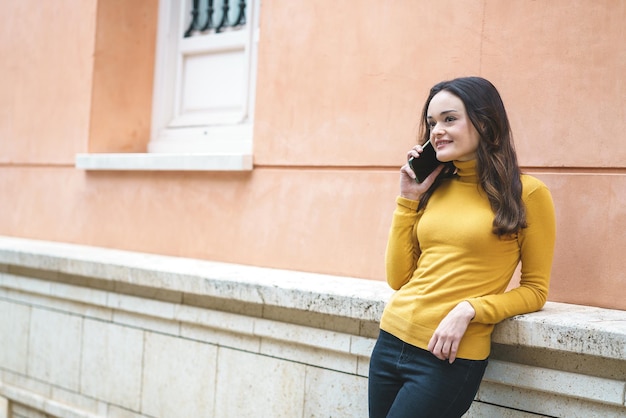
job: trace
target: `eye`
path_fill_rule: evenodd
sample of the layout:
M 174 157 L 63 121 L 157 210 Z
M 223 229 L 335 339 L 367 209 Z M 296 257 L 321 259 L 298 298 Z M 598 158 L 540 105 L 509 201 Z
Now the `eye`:
M 456 119 L 456 117 L 452 116 L 448 116 L 445 118 L 445 122 L 449 123 L 455 121 Z
M 436 125 L 436 122 L 432 120 L 427 122 L 427 126 L 431 129 Z

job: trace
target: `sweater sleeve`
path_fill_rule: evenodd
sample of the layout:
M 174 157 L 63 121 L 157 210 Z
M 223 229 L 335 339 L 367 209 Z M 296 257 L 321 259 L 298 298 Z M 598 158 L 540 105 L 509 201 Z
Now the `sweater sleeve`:
M 556 231 L 555 222 L 555 212 L 551 195 L 547 187 L 537 180 L 537 184 L 530 192 L 525 202 L 526 208 L 527 227 L 521 230 L 518 237 L 522 264 L 520 286 L 503 294 L 487 296 L 469 299 L 476 312 L 474 322 L 494 324 L 512 316 L 537 311 L 546 303 L 552 264 Z
M 416 234 L 414 229 L 420 215 L 417 211 L 418 201 L 410 200 L 399 196 L 396 200 L 396 207 L 394 211 L 386 249 L 385 260 L 387 282 L 392 289 L 397 290 L 408 282 L 416 268 L 416 264 L 420 253 Z

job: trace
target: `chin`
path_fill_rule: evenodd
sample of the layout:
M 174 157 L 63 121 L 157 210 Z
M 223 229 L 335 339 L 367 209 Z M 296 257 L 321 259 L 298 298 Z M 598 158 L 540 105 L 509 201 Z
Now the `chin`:
M 454 160 L 455 159 L 448 157 L 450 156 L 442 155 L 437 154 L 437 160 L 443 163 L 450 162 Z

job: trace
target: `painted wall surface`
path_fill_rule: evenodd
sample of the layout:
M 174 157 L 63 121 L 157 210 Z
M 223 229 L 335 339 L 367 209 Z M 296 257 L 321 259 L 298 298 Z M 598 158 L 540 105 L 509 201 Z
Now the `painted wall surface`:
M 429 88 L 439 80 L 466 75 L 483 75 L 499 88 L 509 113 L 523 170 L 544 180 L 552 191 L 557 211 L 558 235 L 550 300 L 625 309 L 626 259 L 621 255 L 626 245 L 626 149 L 624 141 L 626 84 L 626 1 L 596 0 L 535 2 L 530 0 L 422 1 L 314 1 L 266 0 L 262 3 L 254 139 L 254 170 L 250 172 L 86 172 L 73 167 L 76 152 L 144 152 L 149 137 L 157 0 L 58 1 L 8 0 L 0 2 L 0 48 L 3 58 L 0 75 L 0 234 L 272 267 L 384 280 L 384 249 L 398 184 L 398 170 L 415 139 L 420 110 Z

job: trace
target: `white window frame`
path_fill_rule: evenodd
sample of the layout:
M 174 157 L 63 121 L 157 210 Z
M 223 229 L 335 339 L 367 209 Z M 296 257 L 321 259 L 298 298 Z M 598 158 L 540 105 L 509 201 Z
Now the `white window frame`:
M 260 0 L 249 0 L 246 9 L 246 25 L 242 28 L 220 33 L 182 38 L 190 19 L 189 0 L 159 0 L 151 133 L 148 153 L 132 154 L 79 154 L 76 158 L 76 167 L 91 170 L 251 170 L 253 166 L 252 155 L 252 143 L 258 48 Z M 199 54 L 216 54 L 238 50 L 244 52 L 243 88 L 240 109 L 208 112 L 180 112 L 182 78 L 184 58 Z

